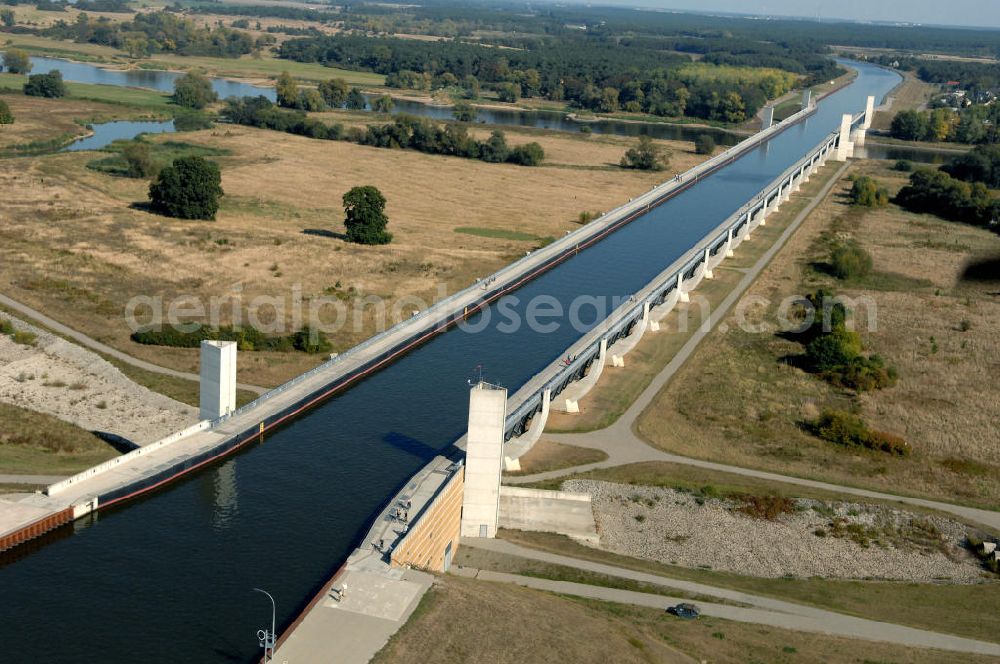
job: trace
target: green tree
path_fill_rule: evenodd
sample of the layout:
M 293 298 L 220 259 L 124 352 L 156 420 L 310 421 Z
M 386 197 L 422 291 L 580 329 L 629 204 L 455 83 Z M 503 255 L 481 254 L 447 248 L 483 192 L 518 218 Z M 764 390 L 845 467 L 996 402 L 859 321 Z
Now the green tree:
M 218 98 L 209 79 L 199 72 L 191 71 L 176 80 L 174 87 L 173 102 L 184 107 L 196 109 L 202 109 L 209 104 L 215 102 Z
M 372 110 L 378 113 L 390 113 L 394 107 L 394 102 L 391 96 L 387 95 L 383 95 L 376 98 L 372 101 Z
M 892 121 L 890 131 L 891 135 L 895 138 L 912 141 L 920 141 L 925 140 L 928 134 L 928 125 L 926 117 L 918 111 L 914 110 L 905 110 L 896 114 Z
M 384 212 L 386 200 L 380 191 L 374 186 L 357 186 L 343 195 L 343 202 L 346 216 L 344 223 L 347 230 L 347 239 L 351 242 L 370 245 L 387 244 L 391 241 L 392 235 L 386 229 L 388 219 Z
M 520 99 L 521 94 L 521 90 L 520 86 L 512 83 L 500 83 L 496 88 L 498 99 L 503 102 L 514 103 Z
M 126 164 L 126 176 L 132 178 L 142 178 L 154 176 L 158 170 L 151 156 L 149 145 L 143 142 L 137 141 L 133 141 L 125 146 L 122 151 L 122 156 Z
M 716 145 L 714 138 L 711 135 L 705 134 L 697 136 L 694 142 L 695 152 L 700 155 L 710 155 L 714 152 Z
M 458 102 L 453 106 L 452 114 L 455 119 L 462 122 L 471 122 L 475 120 L 478 114 L 478 112 L 474 106 L 466 102 Z
M 22 49 L 14 48 L 9 48 L 4 52 L 3 63 L 9 73 L 20 74 L 27 74 L 31 71 L 32 67 L 28 53 Z
M 346 107 L 351 110 L 364 110 L 367 105 L 367 100 L 359 88 L 355 87 L 350 90 L 346 99 Z
M 338 78 L 334 78 L 329 80 L 321 82 L 318 86 L 318 90 L 327 105 L 332 108 L 339 108 L 343 107 L 347 99 L 349 89 L 345 80 Z
M 659 171 L 667 167 L 668 163 L 668 156 L 647 136 L 641 136 L 637 146 L 628 150 L 622 158 L 620 164 L 623 168 Z
M 299 98 L 298 91 L 298 87 L 295 80 L 288 71 L 283 71 L 279 76 L 276 82 L 276 97 L 278 105 L 284 107 L 293 108 L 297 107 Z
M 618 89 L 611 87 L 606 87 L 601 92 L 600 101 L 598 107 L 598 111 L 605 113 L 612 113 L 619 110 L 619 93 Z
M 0 10 L 0 21 L 4 26 L 9 27 L 14 26 L 16 22 L 16 18 L 14 12 L 8 8 L 4 8 Z
M 61 72 L 55 69 L 50 73 L 30 75 L 23 87 L 24 95 L 52 98 L 57 98 L 65 96 L 67 92 L 66 86 L 63 80 Z
M 199 156 L 180 157 L 161 171 L 156 181 L 151 184 L 149 194 L 152 208 L 159 213 L 169 216 L 187 219 L 198 219 L 213 220 L 219 206 L 219 199 L 224 193 L 221 187 L 221 175 L 217 165 Z
M 326 104 L 322 95 L 318 90 L 306 89 L 299 92 L 298 99 L 296 107 L 302 110 L 312 112 L 317 112 L 325 110 Z
M 850 198 L 853 205 L 865 207 L 883 207 L 888 204 L 889 198 L 888 190 L 883 187 L 879 187 L 878 183 L 870 177 L 866 176 L 862 176 L 854 180 L 850 194 Z
M 14 117 L 8 105 L 4 100 L 0 99 L 0 125 L 6 124 L 10 124 L 14 122 Z

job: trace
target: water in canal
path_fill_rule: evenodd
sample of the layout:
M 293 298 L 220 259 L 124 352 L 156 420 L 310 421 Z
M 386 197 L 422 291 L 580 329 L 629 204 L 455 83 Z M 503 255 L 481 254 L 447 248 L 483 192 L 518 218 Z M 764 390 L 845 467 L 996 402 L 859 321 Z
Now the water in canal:
M 385 500 L 431 457 L 463 433 L 467 412 L 467 380 L 481 363 L 488 379 L 514 390 L 563 352 L 580 334 L 566 324 L 545 335 L 524 327 L 507 333 L 492 324 L 477 334 L 456 330 L 443 335 L 231 459 L 119 509 L 100 514 L 95 523 L 64 528 L 40 547 L 17 549 L 0 571 L 0 638 L 7 660 L 39 662 L 249 662 L 259 653 L 255 632 L 269 618 L 266 598 L 250 591 L 254 586 L 270 590 L 278 602 L 278 622 L 286 625 L 353 547 Z M 512 309 L 524 315 L 524 301 L 546 294 L 564 302 L 581 293 L 612 296 L 635 292 L 838 125 L 841 113 L 862 111 L 866 95 L 884 96 L 900 79 L 893 72 L 860 64 L 860 77 L 850 86 L 824 100 L 815 115 L 522 288 Z

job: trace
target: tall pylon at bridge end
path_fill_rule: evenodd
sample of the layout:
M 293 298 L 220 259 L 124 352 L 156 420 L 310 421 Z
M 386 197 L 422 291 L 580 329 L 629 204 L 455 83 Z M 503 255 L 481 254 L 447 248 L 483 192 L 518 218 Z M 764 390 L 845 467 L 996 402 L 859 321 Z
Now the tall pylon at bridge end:
M 496 536 L 499 513 L 499 497 L 503 459 L 504 429 L 506 414 L 507 390 L 481 380 L 470 389 L 469 411 L 463 500 L 461 524 L 461 536 L 491 538 Z

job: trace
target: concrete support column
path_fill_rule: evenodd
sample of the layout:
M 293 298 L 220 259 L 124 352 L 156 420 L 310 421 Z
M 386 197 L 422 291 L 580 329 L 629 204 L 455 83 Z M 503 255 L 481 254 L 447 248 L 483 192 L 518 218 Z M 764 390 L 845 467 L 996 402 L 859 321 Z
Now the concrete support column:
M 232 341 L 207 341 L 201 341 L 200 352 L 200 419 L 205 420 L 213 420 L 235 411 L 236 393 L 237 343 Z
M 812 105 L 812 89 L 807 89 L 803 91 L 801 103 L 801 109 L 804 110 L 810 108 Z
M 762 226 L 766 226 L 766 218 L 768 214 L 768 207 L 765 201 L 758 213 L 759 217 L 758 224 L 756 225 Z
M 774 106 L 769 105 L 763 109 L 762 120 L 762 130 L 769 129 L 773 125 L 774 111 Z
M 864 118 L 861 125 L 861 130 L 867 131 L 871 126 L 873 120 L 875 97 L 873 96 L 868 96 L 866 102 L 866 106 Z
M 711 257 L 710 247 L 706 247 L 704 251 L 704 279 L 714 279 L 714 273 L 710 268 L 709 261 Z
M 851 114 L 843 114 L 839 133 L 839 137 L 835 160 L 843 162 L 852 156 L 853 152 L 853 147 L 850 142 L 852 118 Z
M 797 172 L 793 174 L 793 182 L 792 193 L 797 193 L 800 189 L 803 176 L 803 172 L 801 167 Z
M 683 270 L 677 274 L 677 279 L 678 301 L 683 302 L 689 302 L 690 300 L 689 296 L 683 287 Z
M 733 242 L 733 230 L 731 226 L 727 233 L 727 239 L 725 247 L 725 257 L 734 257 L 734 252 L 732 248 Z
M 794 175 L 790 176 L 788 181 L 783 188 L 782 203 L 786 202 L 790 199 L 794 184 Z
M 862 128 L 859 128 L 853 131 L 853 146 L 858 147 L 862 147 L 865 145 L 866 137 L 866 130 Z
M 495 538 L 498 522 L 500 481 L 503 462 L 504 422 L 506 414 L 507 390 L 481 381 L 470 389 L 469 411 L 461 531 L 463 537 Z

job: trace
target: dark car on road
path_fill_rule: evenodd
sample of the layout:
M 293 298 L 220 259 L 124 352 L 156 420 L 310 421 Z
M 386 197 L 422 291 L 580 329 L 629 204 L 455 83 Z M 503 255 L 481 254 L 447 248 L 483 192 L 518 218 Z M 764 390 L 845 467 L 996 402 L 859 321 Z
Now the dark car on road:
M 667 608 L 667 612 L 682 619 L 692 620 L 698 618 L 700 615 L 700 609 L 695 605 L 688 603 L 680 603 L 680 604 Z

